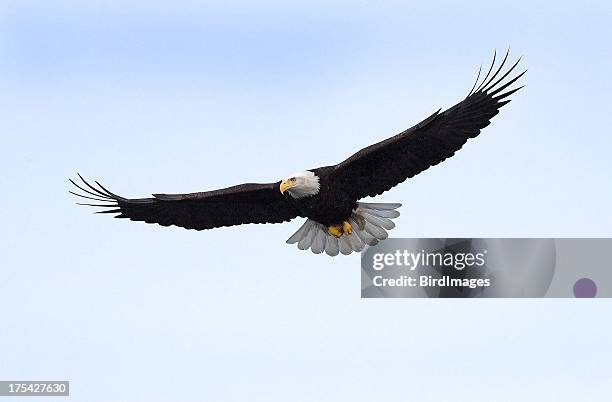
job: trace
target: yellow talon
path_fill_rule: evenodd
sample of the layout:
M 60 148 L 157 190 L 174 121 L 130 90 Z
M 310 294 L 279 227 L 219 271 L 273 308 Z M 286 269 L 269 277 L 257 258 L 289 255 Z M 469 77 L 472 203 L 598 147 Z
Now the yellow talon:
M 342 236 L 343 232 L 342 231 L 343 228 L 340 226 L 338 225 L 328 226 L 328 233 L 333 236 L 338 238 Z
M 342 229 L 345 234 L 350 235 L 352 234 L 352 228 L 351 224 L 347 221 L 344 221 L 342 225 Z

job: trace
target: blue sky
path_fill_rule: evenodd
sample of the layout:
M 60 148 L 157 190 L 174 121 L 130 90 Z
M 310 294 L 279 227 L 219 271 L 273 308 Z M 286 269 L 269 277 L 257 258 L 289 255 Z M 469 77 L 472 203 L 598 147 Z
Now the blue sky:
M 480 64 L 487 64 L 494 49 L 524 56 L 526 86 L 483 133 L 454 157 L 377 199 L 404 203 L 394 237 L 611 237 L 610 134 L 611 8 L 608 2 L 492 2 L 411 4 L 399 2 L 260 2 L 132 2 L 4 1 L 0 6 L 0 102 L 2 219 L 0 306 L 5 325 L 0 333 L 2 379 L 71 379 L 71 400 L 98 401 L 215 400 L 219 401 L 344 400 L 509 400 L 602 400 L 610 394 L 603 381 L 612 375 L 608 300 L 360 300 L 359 256 L 330 258 L 302 252 L 283 243 L 301 223 L 219 229 L 200 233 L 118 221 L 75 206 L 67 193 L 67 179 L 78 171 L 127 196 L 212 189 L 239 183 L 275 181 L 294 171 L 338 162 L 358 149 L 409 127 L 440 107 L 448 107 L 467 94 Z

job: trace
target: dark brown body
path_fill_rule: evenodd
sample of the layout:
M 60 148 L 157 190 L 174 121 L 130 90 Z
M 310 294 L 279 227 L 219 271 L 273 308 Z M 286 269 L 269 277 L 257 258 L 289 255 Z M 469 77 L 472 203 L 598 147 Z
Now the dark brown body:
M 334 167 L 323 167 L 312 170 L 319 178 L 320 189 L 318 194 L 312 196 L 294 199 L 287 193 L 286 197 L 300 212 L 300 216 L 309 218 L 324 225 L 328 226 L 341 224 L 348 219 L 357 205 L 357 200 L 352 198 L 330 180 L 330 175 Z

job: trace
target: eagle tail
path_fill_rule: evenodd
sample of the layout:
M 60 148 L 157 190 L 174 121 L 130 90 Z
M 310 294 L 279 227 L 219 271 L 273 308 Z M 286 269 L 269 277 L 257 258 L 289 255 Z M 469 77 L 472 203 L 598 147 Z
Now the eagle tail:
M 297 243 L 297 247 L 301 250 L 309 249 L 316 254 L 326 253 L 331 256 L 335 256 L 341 253 L 345 255 L 361 251 L 367 246 L 373 246 L 388 237 L 387 231 L 395 227 L 393 220 L 401 215 L 397 209 L 402 205 L 398 203 L 367 203 L 359 202 L 348 221 L 353 229 L 350 235 L 344 234 L 339 239 L 328 233 L 327 227 L 309 218 L 286 242 L 290 244 Z

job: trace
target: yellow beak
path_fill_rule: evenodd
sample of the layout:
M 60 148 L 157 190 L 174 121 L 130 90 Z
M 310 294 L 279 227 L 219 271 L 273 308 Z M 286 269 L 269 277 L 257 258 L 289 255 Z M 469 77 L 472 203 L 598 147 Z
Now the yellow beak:
M 280 190 L 281 194 L 285 194 L 284 193 L 290 186 L 290 184 L 286 181 L 283 180 L 280 184 Z

